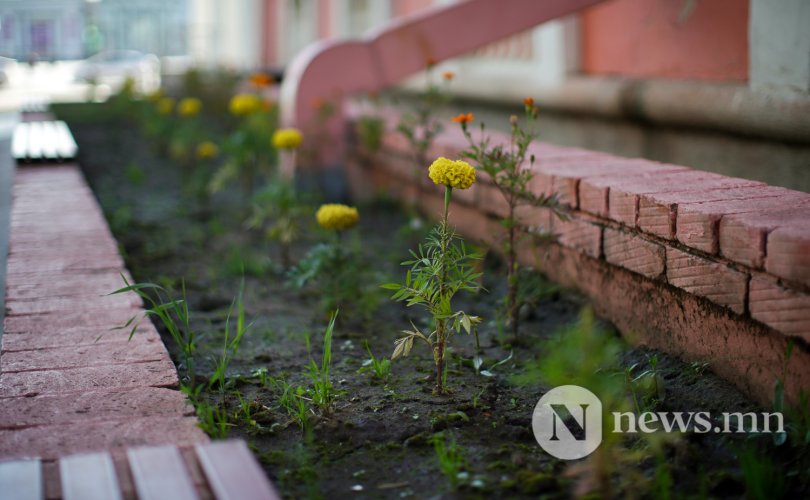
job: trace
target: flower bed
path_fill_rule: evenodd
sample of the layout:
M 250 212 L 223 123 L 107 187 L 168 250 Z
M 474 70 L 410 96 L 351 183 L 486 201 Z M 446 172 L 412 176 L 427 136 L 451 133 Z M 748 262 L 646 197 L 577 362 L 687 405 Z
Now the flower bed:
M 620 495 L 710 494 L 723 497 L 777 487 L 797 495 L 808 492 L 800 449 L 794 440 L 776 446 L 771 435 L 753 441 L 744 434 L 702 434 L 639 436 L 610 440 L 586 461 L 569 462 L 555 459 L 540 449 L 532 433 L 532 411 L 541 395 L 564 379 L 584 386 L 604 384 L 615 396 L 612 408 L 633 411 L 670 411 L 745 412 L 762 410 L 701 363 L 685 364 L 663 353 L 625 346 L 605 322 L 591 319 L 584 297 L 555 285 L 527 269 L 517 276 L 525 285 L 518 334 L 511 333 L 500 305 L 507 293 L 506 270 L 496 252 L 478 248 L 486 257 L 472 264 L 481 293 L 460 295 L 452 304 L 481 318 L 476 337 L 460 327 L 446 354 L 446 389 L 436 390 L 436 362 L 427 350 L 387 363 L 402 330 L 431 328 L 431 318 L 390 300 L 382 283 L 403 282 L 405 270 L 401 265 L 443 212 L 439 204 L 419 215 L 382 196 L 358 207 L 358 227 L 351 212 L 334 206 L 315 216 L 320 201 L 282 187 L 269 195 L 276 210 L 256 223 L 243 195 L 254 191 L 256 179 L 229 185 L 209 197 L 196 196 L 182 157 L 173 162 L 154 153 L 153 142 L 138 134 L 119 134 L 127 122 L 94 110 L 99 121 L 70 124 L 82 152 L 81 163 L 114 231 L 135 281 L 156 283 L 166 290 L 159 300 L 148 288 L 140 291 L 173 308 L 176 331 L 163 322 L 155 321 L 176 362 L 186 389 L 195 400 L 202 427 L 215 438 L 228 434 L 246 438 L 283 494 L 289 497 L 321 496 L 422 497 L 455 491 L 471 496 L 562 497 L 593 490 Z M 466 225 L 464 210 L 450 209 L 449 224 Z M 449 184 L 469 185 L 462 168 Z M 780 481 L 782 467 L 799 472 Z M 62 108 L 67 118 L 84 110 Z

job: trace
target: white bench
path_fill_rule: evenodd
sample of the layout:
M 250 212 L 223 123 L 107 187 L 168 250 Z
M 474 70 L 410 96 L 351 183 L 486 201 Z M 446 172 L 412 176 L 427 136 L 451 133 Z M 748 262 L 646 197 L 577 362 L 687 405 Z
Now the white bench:
M 75 158 L 78 148 L 76 143 L 66 123 L 60 120 L 34 121 L 18 123 L 15 127 L 11 144 L 12 156 L 19 162 L 46 161 L 67 161 Z
M 279 495 L 244 442 L 240 440 L 227 440 L 198 445 L 194 449 L 195 464 L 188 464 L 178 447 L 168 446 L 134 448 L 127 450 L 126 457 L 134 486 L 136 498 L 140 500 L 193 500 L 212 497 L 219 500 L 279 500 Z M 122 491 L 112 456 L 108 451 L 62 457 L 57 461 L 61 496 L 65 500 L 120 500 L 126 496 Z M 5 500 L 43 500 L 45 496 L 42 462 L 37 458 L 31 459 L 0 462 L 0 496 Z M 195 483 L 189 470 L 197 465 L 204 475 L 204 484 Z

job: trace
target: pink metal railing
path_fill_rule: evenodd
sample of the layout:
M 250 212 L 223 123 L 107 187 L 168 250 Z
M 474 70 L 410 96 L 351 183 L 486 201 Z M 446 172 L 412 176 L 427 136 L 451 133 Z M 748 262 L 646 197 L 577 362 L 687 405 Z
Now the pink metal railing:
M 602 1 L 598 0 L 469 0 L 450 5 L 431 8 L 416 14 L 395 20 L 358 40 L 323 40 L 310 45 L 292 61 L 288 68 L 280 95 L 283 126 L 305 129 L 316 119 L 317 103 L 328 101 L 337 104 L 335 115 L 324 125 L 332 137 L 339 137 L 343 125 L 341 100 L 348 95 L 381 90 L 396 84 L 404 78 L 425 68 L 429 61 L 435 63 L 476 50 L 490 43 L 531 28 L 546 21 L 561 17 Z M 342 141 L 338 140 L 329 146 L 329 157 L 339 159 L 342 151 Z

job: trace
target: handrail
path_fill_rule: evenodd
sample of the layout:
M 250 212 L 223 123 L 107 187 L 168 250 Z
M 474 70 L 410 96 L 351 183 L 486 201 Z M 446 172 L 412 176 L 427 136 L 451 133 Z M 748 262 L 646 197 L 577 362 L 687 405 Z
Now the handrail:
M 280 93 L 281 118 L 283 126 L 303 128 L 314 121 L 317 112 L 315 103 L 328 101 L 340 103 L 345 96 L 356 93 L 378 91 L 396 84 L 404 78 L 425 68 L 429 62 L 435 63 L 470 52 L 493 42 L 598 3 L 604 0 L 469 0 L 449 5 L 433 7 L 412 15 L 396 19 L 356 40 L 324 40 L 316 42 L 304 49 L 289 65 Z M 342 123 L 342 106 L 337 105 L 335 114 L 325 126 L 330 133 L 340 134 Z M 342 151 L 341 140 L 332 146 L 334 154 Z

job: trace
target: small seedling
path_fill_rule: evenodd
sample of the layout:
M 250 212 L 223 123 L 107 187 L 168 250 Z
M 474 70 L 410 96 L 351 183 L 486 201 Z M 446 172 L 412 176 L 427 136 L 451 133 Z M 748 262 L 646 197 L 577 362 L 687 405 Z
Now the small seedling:
M 132 317 L 123 325 L 115 329 L 126 329 L 131 327 L 129 338 L 133 337 L 141 320 L 149 316 L 158 318 L 166 328 L 175 343 L 181 351 L 182 361 L 187 371 L 188 383 L 193 390 L 195 382 L 194 356 L 197 338 L 194 331 L 191 327 L 188 306 L 185 296 L 185 284 L 182 285 L 182 299 L 163 298 L 162 294 L 169 295 L 164 288 L 152 283 L 142 283 L 130 284 L 125 276 L 120 274 L 126 286 L 108 294 L 110 295 L 131 292 L 136 293 L 144 302 L 147 306 L 142 316 L 138 313 Z
M 263 367 L 254 370 L 251 374 L 251 376 L 257 378 L 262 387 L 267 387 L 271 381 L 268 370 Z
M 234 391 L 234 396 L 236 397 L 239 404 L 239 409 L 236 415 L 239 418 L 249 427 L 253 429 L 257 429 L 260 427 L 253 416 L 253 410 L 255 403 L 245 397 L 238 391 Z
M 333 410 L 333 406 L 335 399 L 339 393 L 334 387 L 330 377 L 332 360 L 332 337 L 335 323 L 339 311 L 335 311 L 331 317 L 330 321 L 324 335 L 322 357 L 320 365 L 312 358 L 309 337 L 307 337 L 307 350 L 310 354 L 310 358 L 308 366 L 308 375 L 312 386 L 308 389 L 307 393 L 313 405 L 318 408 L 323 415 L 329 415 Z
M 231 425 L 229 421 L 227 412 L 223 407 L 213 405 L 206 399 L 202 393 L 203 385 L 198 385 L 193 388 L 185 384 L 181 384 L 181 390 L 189 399 L 193 405 L 198 419 L 198 425 L 206 434 L 215 439 L 223 439 L 227 437 Z
M 628 386 L 633 398 L 636 408 L 639 413 L 653 410 L 657 404 L 664 401 L 666 392 L 665 387 L 665 381 L 658 368 L 658 356 L 656 354 L 649 357 L 650 368 L 635 376 L 632 375 L 638 366 L 638 362 L 627 369 Z
M 278 380 L 272 380 L 271 383 L 279 397 L 279 404 L 286 412 L 291 419 L 298 425 L 305 436 L 311 432 L 312 427 L 311 412 L 309 408 L 308 401 L 304 396 L 306 391 L 303 387 L 294 387 L 285 380 L 280 379 Z
M 432 437 L 431 442 L 433 443 L 436 456 L 440 471 L 444 474 L 453 490 L 456 490 L 465 476 L 464 472 L 467 462 L 463 448 L 457 442 L 452 433 L 437 433 Z
M 367 341 L 364 341 L 364 345 L 369 355 L 369 359 L 365 360 L 357 373 L 361 373 L 370 372 L 375 379 L 382 381 L 387 380 L 391 372 L 391 363 L 389 359 L 385 358 L 376 358 L 373 354 Z
M 227 382 L 226 373 L 228 367 L 233 358 L 238 352 L 240 346 L 244 335 L 249 327 L 245 322 L 245 312 L 243 299 L 244 287 L 244 280 L 240 287 L 240 291 L 232 303 L 225 322 L 224 335 L 221 355 L 216 359 L 214 372 L 209 379 L 209 386 L 224 388 Z M 232 336 L 231 327 L 231 318 L 235 308 L 236 310 L 236 329 Z
M 487 389 L 488 388 L 484 387 L 477 393 L 472 397 L 472 405 L 474 409 L 477 409 L 479 405 L 481 397 Z

